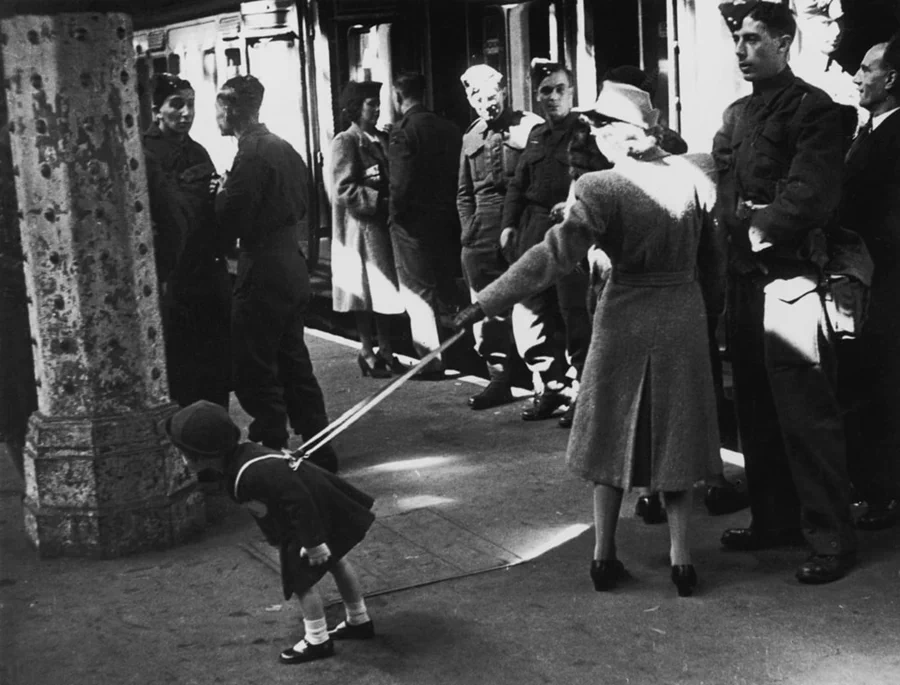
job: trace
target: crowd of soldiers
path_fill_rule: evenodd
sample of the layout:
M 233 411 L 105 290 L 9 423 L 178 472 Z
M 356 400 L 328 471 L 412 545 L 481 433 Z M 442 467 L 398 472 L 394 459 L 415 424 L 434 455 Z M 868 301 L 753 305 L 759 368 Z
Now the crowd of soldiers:
M 728 266 L 698 276 L 718 281 L 728 300 L 707 300 L 701 325 L 719 414 L 724 408 L 716 328 L 723 316 L 752 521 L 748 527 L 726 530 L 721 544 L 735 551 L 807 543 L 813 554 L 796 572 L 801 583 L 838 580 L 856 563 L 856 529 L 885 529 L 900 520 L 900 335 L 896 260 L 900 236 L 900 38 L 871 46 L 853 80 L 871 120 L 858 128 L 855 108 L 842 106 L 792 73 L 787 61 L 797 25 L 784 5 L 751 1 L 720 6 L 734 38 L 738 66 L 753 93 L 727 107 L 708 162 L 684 156 L 706 172 L 717 197 L 708 208 Z M 471 66 L 460 79 L 477 118 L 464 133 L 423 105 L 426 85 L 423 75 L 403 73 L 390 85 L 399 119 L 385 131 L 377 129 L 382 84 L 350 82 L 340 98 L 347 128 L 333 139 L 333 309 L 354 314 L 361 344 L 358 361 L 362 374 L 382 378 L 407 371 L 393 354 L 388 316 L 407 313 L 416 353 L 434 358 L 415 378 L 438 381 L 446 374 L 439 352 L 461 273 L 473 302 L 454 318 L 455 327 L 470 326 L 491 382 L 467 401 L 474 411 L 511 402 L 511 364 L 517 352 L 534 378 L 535 394 L 521 415 L 525 422 L 558 417 L 560 426 L 573 428 L 569 459 L 583 427 L 626 421 L 624 416 L 597 416 L 597 403 L 580 403 L 586 358 L 599 329 L 594 310 L 609 306 L 611 283 L 627 283 L 616 245 L 597 245 L 537 289 L 522 284 L 511 307 L 496 309 L 494 293 L 527 272 L 516 264 L 557 244 L 578 202 L 579 179 L 616 170 L 617 163 L 600 144 L 610 123 L 629 122 L 662 158 L 684 155 L 688 148 L 678 134 L 658 124 L 650 102 L 653 86 L 641 70 L 626 66 L 607 73 L 596 107 L 575 111 L 573 74 L 561 63 L 535 60 L 531 75 L 542 116 L 509 108 L 503 75 L 486 65 Z M 287 446 L 288 428 L 308 439 L 329 423 L 303 337 L 304 315 L 311 293 L 305 257 L 297 248 L 307 207 L 307 169 L 297 152 L 258 121 L 264 88 L 252 75 L 231 78 L 216 95 L 220 132 L 238 139 L 238 152 L 227 178 L 217 178 L 205 150 L 190 138 L 194 93 L 188 82 L 162 74 L 152 92 L 156 121 L 145 137 L 172 397 L 184 407 L 201 398 L 227 407 L 229 388 L 252 419 L 248 438 L 277 450 Z M 736 489 L 724 480 L 720 462 L 707 468 L 708 506 L 715 514 L 747 506 Z M 650 429 L 645 388 L 628 416 L 632 450 Z M 624 478 L 626 485 L 645 487 L 642 506 L 660 509 L 654 491 L 667 493 L 666 506 L 682 506 L 647 470 L 647 478 Z M 597 590 L 612 587 L 620 570 L 598 539 L 597 564 L 607 563 Z M 339 464 L 328 445 L 312 459 L 333 472 Z M 237 246 L 237 280 L 228 279 L 225 256 Z M 590 480 L 619 494 L 623 481 Z M 865 500 L 867 513 L 853 520 L 851 504 Z M 673 400 L 702 392 L 680 387 Z M 639 282 L 634 288 L 683 286 Z

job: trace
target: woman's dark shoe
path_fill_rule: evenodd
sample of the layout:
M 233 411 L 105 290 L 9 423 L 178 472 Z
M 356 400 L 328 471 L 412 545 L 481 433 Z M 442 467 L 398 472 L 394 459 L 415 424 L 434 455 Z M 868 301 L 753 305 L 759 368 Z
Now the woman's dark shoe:
M 402 363 L 397 356 L 392 354 L 384 356 L 379 355 L 385 362 L 388 367 L 394 375 L 401 375 L 407 371 L 409 367 Z
M 677 590 L 678 596 L 683 597 L 691 596 L 698 582 L 698 578 L 695 569 L 693 565 L 673 565 L 671 568 L 671 579 Z
M 330 639 L 323 643 L 315 645 L 309 643 L 304 640 L 300 642 L 300 649 L 293 647 L 287 649 L 281 652 L 280 657 L 280 663 L 285 664 L 298 664 L 334 656 L 334 642 Z
M 593 560 L 591 566 L 590 574 L 594 587 L 595 591 L 607 591 L 612 589 L 616 586 L 617 582 L 625 577 L 625 568 L 621 561 L 617 559 L 609 560 Z
M 384 359 L 377 355 L 373 355 L 371 362 L 361 351 L 357 357 L 358 364 L 364 377 L 370 376 L 377 379 L 391 378 L 392 373 Z
M 636 503 L 635 510 L 635 515 L 641 517 L 646 524 L 659 524 L 667 521 L 667 515 L 662 506 L 659 495 L 655 493 L 650 494 L 652 495 L 639 497 Z

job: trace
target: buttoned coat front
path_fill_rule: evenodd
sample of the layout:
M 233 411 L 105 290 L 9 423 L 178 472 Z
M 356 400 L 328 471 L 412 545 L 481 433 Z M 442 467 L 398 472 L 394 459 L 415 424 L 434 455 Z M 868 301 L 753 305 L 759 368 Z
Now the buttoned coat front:
M 333 308 L 335 312 L 372 311 L 385 314 L 400 314 L 403 310 L 400 299 L 388 225 L 389 178 L 385 136 L 378 134 L 377 142 L 370 139 L 355 122 L 345 131 L 338 134 L 333 141 L 333 187 L 332 280 Z
M 613 272 L 597 307 L 567 454 L 569 468 L 584 479 L 617 487 L 648 486 L 661 491 L 684 491 L 717 467 L 719 442 L 707 333 L 705 301 L 715 308 L 719 307 L 725 256 L 709 215 L 715 196 L 709 155 L 666 156 L 661 153 L 654 161 L 620 161 L 614 169 L 586 174 L 577 181 L 565 220 L 548 231 L 543 241 L 528 251 L 499 279 L 476 296 L 488 316 L 504 309 L 527 293 L 544 288 L 575 266 L 593 244 L 602 248 L 612 260 Z

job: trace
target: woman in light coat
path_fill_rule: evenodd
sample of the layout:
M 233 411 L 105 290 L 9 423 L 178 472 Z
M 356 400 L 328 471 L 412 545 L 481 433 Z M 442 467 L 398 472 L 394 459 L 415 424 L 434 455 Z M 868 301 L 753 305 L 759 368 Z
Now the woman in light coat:
M 397 363 L 392 352 L 389 314 L 403 314 L 388 227 L 388 180 L 386 136 L 375 128 L 380 113 L 379 94 L 382 83 L 350 81 L 341 95 L 342 114 L 350 126 L 333 139 L 333 212 L 332 269 L 333 311 L 354 313 L 361 346 L 357 360 L 363 375 L 378 378 L 390 377 Z M 379 349 L 375 353 L 376 336 Z
M 600 150 L 614 165 L 613 169 L 585 174 L 575 184 L 565 219 L 546 234 L 544 241 L 527 252 L 499 279 L 477 294 L 478 307 L 488 315 L 503 311 L 526 293 L 541 289 L 577 264 L 595 244 L 611 258 L 612 273 L 598 303 L 567 455 L 569 469 L 593 484 L 596 543 L 591 575 L 596 591 L 610 590 L 626 573 L 617 555 L 615 533 L 624 489 L 643 486 L 664 493 L 670 528 L 671 578 L 681 596 L 690 595 L 697 583 L 687 538 L 693 483 L 715 469 L 719 459 L 719 438 L 707 334 L 707 309 L 718 312 L 724 300 L 724 252 L 710 215 L 716 194 L 709 155 L 674 156 L 659 149 L 652 134 L 658 114 L 651 106 L 647 94 L 633 86 L 606 81 L 594 108 L 592 132 Z M 460 314 L 456 323 L 463 326 L 481 314 L 477 311 Z

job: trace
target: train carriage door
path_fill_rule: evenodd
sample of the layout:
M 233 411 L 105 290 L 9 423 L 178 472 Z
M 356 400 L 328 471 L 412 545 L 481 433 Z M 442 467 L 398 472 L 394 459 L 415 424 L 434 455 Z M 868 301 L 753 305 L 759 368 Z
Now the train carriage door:
M 265 88 L 265 94 L 259 118 L 272 132 L 288 141 L 305 160 L 310 171 L 309 207 L 298 239 L 311 263 L 317 262 L 318 252 L 317 232 L 319 224 L 317 187 L 320 176 L 317 172 L 317 161 L 309 128 L 310 119 L 306 97 L 306 77 L 299 21 L 294 3 L 285 0 L 263 1 L 241 3 L 242 34 L 246 47 L 246 72 L 258 78 Z
M 358 81 L 375 81 L 383 83 L 380 95 L 380 115 L 378 126 L 382 128 L 393 121 L 391 88 L 392 74 L 391 43 L 392 23 L 380 23 L 369 26 L 358 24 L 351 26 L 348 30 L 348 38 L 347 42 L 348 54 L 349 80 Z
M 601 0 L 521 0 L 517 2 L 483 4 L 471 2 L 466 5 L 466 13 L 468 65 L 483 63 L 495 68 L 506 76 L 510 104 L 512 108 L 536 111 L 537 103 L 534 94 L 534 85 L 530 80 L 530 69 L 533 58 L 543 58 L 562 63 L 572 70 L 575 77 L 576 105 L 589 106 L 596 97 L 596 66 L 595 9 Z

